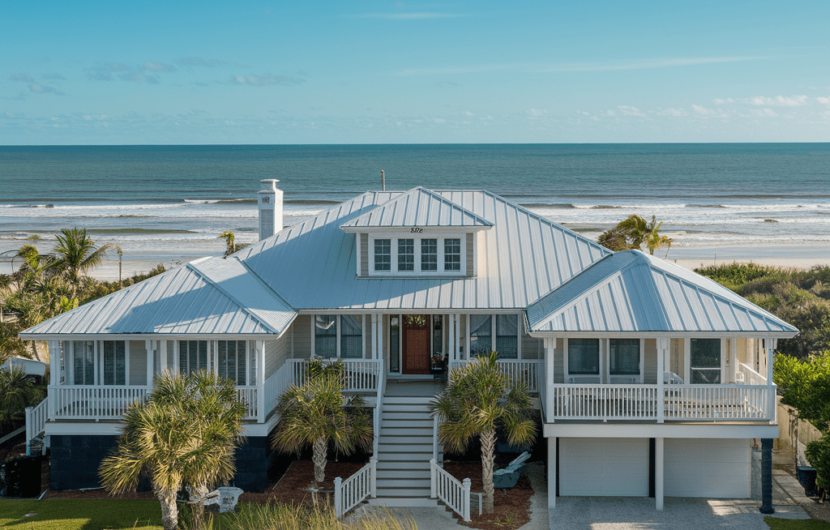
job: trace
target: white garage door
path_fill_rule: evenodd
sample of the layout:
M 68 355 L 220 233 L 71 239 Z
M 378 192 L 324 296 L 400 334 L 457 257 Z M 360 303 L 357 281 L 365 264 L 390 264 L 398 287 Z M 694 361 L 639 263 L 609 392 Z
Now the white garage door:
M 561 496 L 649 496 L 649 439 L 564 438 L 559 438 L 559 488 Z
M 676 497 L 735 498 L 750 498 L 751 450 L 748 439 L 670 439 L 666 438 L 664 444 L 664 495 Z

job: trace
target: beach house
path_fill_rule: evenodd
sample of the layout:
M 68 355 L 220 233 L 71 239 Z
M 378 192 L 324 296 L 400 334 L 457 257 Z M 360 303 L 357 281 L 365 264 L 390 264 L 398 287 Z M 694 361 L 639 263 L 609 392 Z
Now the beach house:
M 268 436 L 279 419 L 273 411 L 281 393 L 293 382 L 303 381 L 308 358 L 344 360 L 346 392 L 363 394 L 375 417 L 374 456 L 358 481 L 343 477 L 343 510 L 367 496 L 385 505 L 429 505 L 435 496 L 450 504 L 464 504 L 465 485 L 435 478 L 442 473 L 435 421 L 428 412 L 429 399 L 444 383 L 446 370 L 468 363 L 481 353 L 498 350 L 500 366 L 510 377 L 524 381 L 534 395 L 547 448 L 547 475 L 551 508 L 559 496 L 651 496 L 660 510 L 665 496 L 750 498 L 755 476 L 769 492 L 772 439 L 778 436 L 771 359 L 778 339 L 793 338 L 799 330 L 708 279 L 640 251 L 612 252 L 588 239 L 489 191 L 412 189 L 402 192 L 370 190 L 296 225 L 283 227 L 282 194 L 275 180 L 266 180 L 258 194 L 260 241 L 228 257 L 203 258 L 178 267 L 27 329 L 22 338 L 50 341 L 51 365 L 48 400 L 28 414 L 31 437 L 44 432 L 50 441 L 53 490 L 96 486 L 99 461 L 113 446 L 125 408 L 151 391 L 155 374 L 205 369 L 236 382 L 239 398 L 246 402 L 245 445 L 238 451 L 235 484 L 247 490 L 265 487 L 269 462 L 283 457 L 269 449 Z

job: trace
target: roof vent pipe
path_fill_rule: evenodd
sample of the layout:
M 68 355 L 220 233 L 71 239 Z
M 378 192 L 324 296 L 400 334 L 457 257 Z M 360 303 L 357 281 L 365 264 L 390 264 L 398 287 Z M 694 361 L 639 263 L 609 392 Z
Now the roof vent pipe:
M 261 241 L 281 231 L 283 227 L 283 192 L 275 186 L 280 181 L 276 179 L 265 179 L 261 181 L 261 189 L 258 193 L 257 199 L 259 214 L 259 240 Z

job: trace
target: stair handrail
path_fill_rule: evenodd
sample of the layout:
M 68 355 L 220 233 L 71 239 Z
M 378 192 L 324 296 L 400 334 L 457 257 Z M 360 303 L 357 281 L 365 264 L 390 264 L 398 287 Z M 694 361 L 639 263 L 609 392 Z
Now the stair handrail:
M 26 433 L 26 444 L 27 456 L 31 451 L 31 442 L 41 434 L 45 429 L 45 424 L 47 420 L 48 404 L 48 396 L 34 407 L 25 407 Z
M 470 522 L 470 510 L 471 482 L 469 478 L 465 478 L 463 482 L 458 480 L 438 465 L 435 459 L 430 459 L 430 482 L 431 498 L 438 498 L 454 511 L 466 522 Z
M 369 463 L 344 481 L 341 477 L 334 478 L 334 504 L 336 517 L 340 518 L 359 504 L 369 496 L 376 497 L 376 475 L 377 459 L 372 457 Z

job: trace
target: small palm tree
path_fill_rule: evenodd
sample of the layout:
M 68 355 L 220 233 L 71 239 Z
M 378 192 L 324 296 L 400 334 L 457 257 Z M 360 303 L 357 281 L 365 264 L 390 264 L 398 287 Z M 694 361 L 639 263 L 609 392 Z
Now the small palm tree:
M 518 380 L 510 380 L 501 370 L 497 363 L 497 352 L 492 352 L 461 368 L 453 368 L 447 388 L 433 400 L 432 407 L 433 414 L 442 422 L 438 433 L 441 443 L 452 452 L 464 452 L 475 437 L 479 437 L 481 444 L 482 474 L 484 489 L 483 506 L 487 513 L 493 513 L 494 495 L 493 475 L 495 456 L 496 433 L 499 428 L 504 429 L 510 445 L 524 445 L 532 442 L 536 436 L 536 425 L 530 415 L 532 403 L 526 383 Z
M 666 236 L 662 236 L 658 233 L 663 223 L 656 223 L 656 216 L 652 216 L 652 220 L 647 226 L 648 235 L 646 237 L 646 244 L 652 256 L 655 250 L 667 245 L 667 254 L 673 241 L 672 239 Z
M 663 222 L 657 223 L 655 215 L 650 222 L 643 218 L 637 215 L 633 215 L 618 224 L 614 230 L 625 236 L 629 242 L 629 248 L 638 249 L 645 243 L 652 256 L 654 251 L 664 246 L 671 247 L 672 239 L 658 234 Z
M 220 239 L 224 239 L 226 243 L 226 247 L 225 256 L 228 256 L 248 246 L 244 244 L 235 244 L 235 234 L 231 231 L 226 231 L 216 238 Z
M 215 377 L 203 371 L 183 376 L 163 375 L 155 380 L 155 389 L 146 402 L 138 402 L 129 408 L 123 418 L 123 434 L 119 439 L 113 453 L 102 461 L 99 472 L 106 489 L 113 493 L 121 493 L 135 488 L 141 476 L 149 476 L 162 509 L 162 523 L 165 530 L 176 530 L 178 511 L 176 504 L 177 492 L 186 486 L 197 499 L 203 498 L 213 486 L 231 479 L 235 472 L 234 452 L 239 445 L 245 406 L 237 400 L 234 383 L 228 380 L 217 381 Z M 203 506 L 200 502 L 194 509 L 194 523 L 200 526 Z
M 298 453 L 307 446 L 312 445 L 315 477 L 318 487 L 325 479 L 325 469 L 329 444 L 333 444 L 336 451 L 348 455 L 358 448 L 366 450 L 372 446 L 373 437 L 372 422 L 364 406 L 363 400 L 358 396 L 344 398 L 339 373 L 335 370 L 324 370 L 308 379 L 306 383 L 300 386 L 292 385 L 281 397 L 277 409 L 280 419 L 272 439 L 272 447 L 284 453 L 294 452 Z
M 86 229 L 71 228 L 73 229 L 62 229 L 60 234 L 55 234 L 59 244 L 54 250 L 55 258 L 49 267 L 66 273 L 70 280 L 77 283 L 80 275 L 99 265 L 108 251 L 113 248 L 113 244 L 106 244 L 98 247 L 87 233 Z

